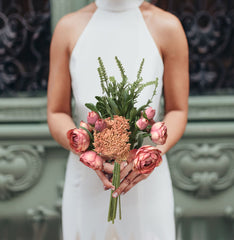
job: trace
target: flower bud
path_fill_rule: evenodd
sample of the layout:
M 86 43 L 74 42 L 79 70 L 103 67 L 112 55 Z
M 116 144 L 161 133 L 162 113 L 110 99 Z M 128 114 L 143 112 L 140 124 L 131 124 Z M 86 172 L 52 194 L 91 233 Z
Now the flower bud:
M 167 136 L 167 128 L 164 122 L 158 122 L 154 124 L 153 125 L 151 129 L 151 137 L 152 141 L 156 144 L 162 145 L 166 142 Z
M 92 126 L 91 126 L 88 124 L 82 121 L 80 123 L 80 127 L 84 127 L 85 128 L 89 131 L 91 132 L 92 130 Z
M 80 157 L 80 161 L 86 165 L 87 166 L 95 170 L 102 170 L 103 164 L 103 159 L 94 151 L 87 151 L 83 153 L 82 153 Z
M 145 113 L 148 119 L 149 120 L 153 119 L 153 118 L 155 115 L 155 111 L 152 107 L 148 107 L 145 111 Z
M 99 118 L 99 117 L 98 113 L 97 113 L 93 111 L 91 112 L 89 112 L 87 118 L 88 125 L 89 124 L 94 125 L 95 123 Z
M 141 119 L 140 117 L 139 121 L 138 119 L 136 123 L 137 127 L 141 130 L 144 130 L 148 125 L 148 120 L 142 117 Z
M 107 125 L 104 119 L 98 119 L 95 123 L 95 130 L 99 132 L 100 132 L 105 128 L 106 128 Z

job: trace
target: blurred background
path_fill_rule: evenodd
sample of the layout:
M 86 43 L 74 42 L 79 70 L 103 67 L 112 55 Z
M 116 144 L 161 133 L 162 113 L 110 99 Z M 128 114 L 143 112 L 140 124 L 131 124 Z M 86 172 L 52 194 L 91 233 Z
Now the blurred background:
M 66 162 L 68 153 L 55 143 L 49 133 L 46 121 L 46 93 L 49 63 L 49 48 L 52 32 L 59 18 L 69 12 L 76 10 L 93 1 L 81 0 L 0 0 L 0 240 L 62 240 L 61 233 L 61 202 Z M 175 14 L 181 21 L 186 33 L 190 49 L 190 84 L 189 119 L 185 134 L 181 140 L 168 154 L 175 198 L 175 213 L 177 229 L 177 240 L 234 240 L 234 0 L 153 0 L 152 3 Z

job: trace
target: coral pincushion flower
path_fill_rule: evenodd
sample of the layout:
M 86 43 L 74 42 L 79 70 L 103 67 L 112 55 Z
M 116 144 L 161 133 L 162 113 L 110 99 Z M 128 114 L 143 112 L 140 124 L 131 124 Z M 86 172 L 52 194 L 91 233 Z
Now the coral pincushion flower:
M 129 137 L 130 132 L 128 131 L 130 127 L 129 126 L 128 120 L 121 116 L 114 116 L 114 118 L 113 119 L 109 118 L 105 119 L 105 120 L 107 127 L 100 132 L 94 131 L 94 142 L 93 144 L 95 148 L 94 150 L 100 155 L 106 157 L 104 158 L 114 159 L 118 161 L 126 160 L 128 156 L 130 150 Z
M 167 128 L 164 122 L 157 122 L 153 124 L 151 130 L 151 137 L 152 141 L 156 144 L 162 145 L 165 144 L 167 137 Z
M 82 153 L 80 157 L 80 161 L 86 165 L 87 166 L 95 170 L 102 170 L 103 164 L 103 160 L 96 152 L 92 151 L 87 151 L 83 153 Z
M 162 161 L 161 152 L 160 150 L 159 150 L 155 147 L 149 145 L 145 145 L 138 149 L 138 150 L 136 153 L 135 158 L 133 161 L 133 165 L 134 169 L 138 170 L 140 174 L 146 174 L 151 173 L 154 169 L 156 167 L 160 165 Z
M 75 128 L 70 130 L 67 132 L 67 137 L 69 140 L 70 146 L 75 152 L 80 153 L 84 151 L 86 151 L 89 146 L 90 142 L 90 138 L 87 132 L 84 130 L 80 128 L 79 129 Z

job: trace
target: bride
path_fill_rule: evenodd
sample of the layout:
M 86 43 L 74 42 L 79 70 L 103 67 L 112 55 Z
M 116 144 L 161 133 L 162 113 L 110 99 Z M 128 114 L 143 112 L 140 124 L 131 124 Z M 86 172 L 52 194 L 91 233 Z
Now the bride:
M 186 38 L 182 26 L 176 17 L 142 0 L 97 0 L 78 11 L 67 15 L 58 22 L 51 42 L 50 59 L 50 68 L 48 88 L 48 123 L 51 134 L 57 142 L 70 151 L 67 166 L 63 198 L 62 219 L 64 240 L 118 240 L 175 240 L 174 203 L 170 174 L 165 153 L 178 142 L 184 132 L 187 120 L 189 83 L 188 68 L 188 48 Z M 79 161 L 79 156 L 71 151 L 66 135 L 69 130 L 78 127 L 81 120 L 85 121 L 89 110 L 83 105 L 88 102 L 94 102 L 94 97 L 101 94 L 97 69 L 98 65 L 98 57 L 102 57 L 109 76 L 120 76 L 118 70 L 115 66 L 115 55 L 121 60 L 126 71 L 129 81 L 135 81 L 140 62 L 144 58 L 145 62 L 142 74 L 144 81 L 151 81 L 158 77 L 159 81 L 156 95 L 153 100 L 152 106 L 157 112 L 156 120 L 159 116 L 160 100 L 162 94 L 164 96 L 165 114 L 163 121 L 167 124 L 168 136 L 166 144 L 158 146 L 163 156 L 163 163 L 150 174 L 142 174 L 134 179 L 130 177 L 122 182 L 119 188 L 115 190 L 113 197 L 122 194 L 122 220 L 113 224 L 107 222 L 109 199 L 109 190 L 113 185 L 106 176 L 105 172 L 112 172 L 113 166 L 106 163 L 102 171 L 89 169 Z M 149 87 L 143 91 L 138 104 L 143 105 L 152 94 L 153 89 Z M 75 101 L 75 114 L 77 118 L 72 118 L 71 100 L 72 96 Z M 129 176 L 129 166 L 122 166 L 122 171 Z

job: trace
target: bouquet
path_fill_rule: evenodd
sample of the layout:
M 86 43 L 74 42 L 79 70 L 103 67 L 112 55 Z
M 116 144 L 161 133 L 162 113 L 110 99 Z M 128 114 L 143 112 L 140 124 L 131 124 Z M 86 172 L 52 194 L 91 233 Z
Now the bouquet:
M 92 111 L 88 113 L 87 122 L 81 121 L 79 128 L 72 129 L 68 131 L 67 136 L 70 141 L 70 146 L 75 152 L 80 153 L 80 161 L 89 167 L 95 170 L 103 170 L 103 162 L 114 162 L 114 167 L 112 179 L 112 183 L 117 190 L 122 179 L 120 179 L 120 163 L 123 161 L 133 161 L 133 170 L 137 170 L 140 173 L 150 173 L 155 167 L 159 166 L 162 160 L 159 150 L 155 147 L 147 145 L 142 147 L 144 137 L 151 137 L 152 141 L 157 144 L 165 144 L 167 136 L 167 129 L 164 122 L 155 122 L 153 118 L 155 114 L 155 110 L 150 105 L 157 89 L 158 79 L 144 83 L 141 74 L 143 68 L 144 60 L 142 60 L 138 71 L 136 81 L 129 83 L 124 69 L 119 59 L 115 57 L 116 62 L 121 74 L 122 79 L 119 83 L 114 77 L 108 77 L 103 63 L 102 59 L 98 57 L 99 65 L 98 70 L 103 96 L 95 96 L 97 101 L 95 105 L 91 103 L 85 103 L 86 107 Z M 113 224 L 116 217 L 117 205 L 119 202 L 119 217 L 121 220 L 121 212 L 120 195 L 116 198 L 111 197 L 114 190 L 111 190 L 108 218 Z M 153 92 L 151 98 L 147 100 L 145 104 L 138 108 L 135 106 L 137 102 L 137 98 L 144 88 L 149 86 L 153 86 Z

